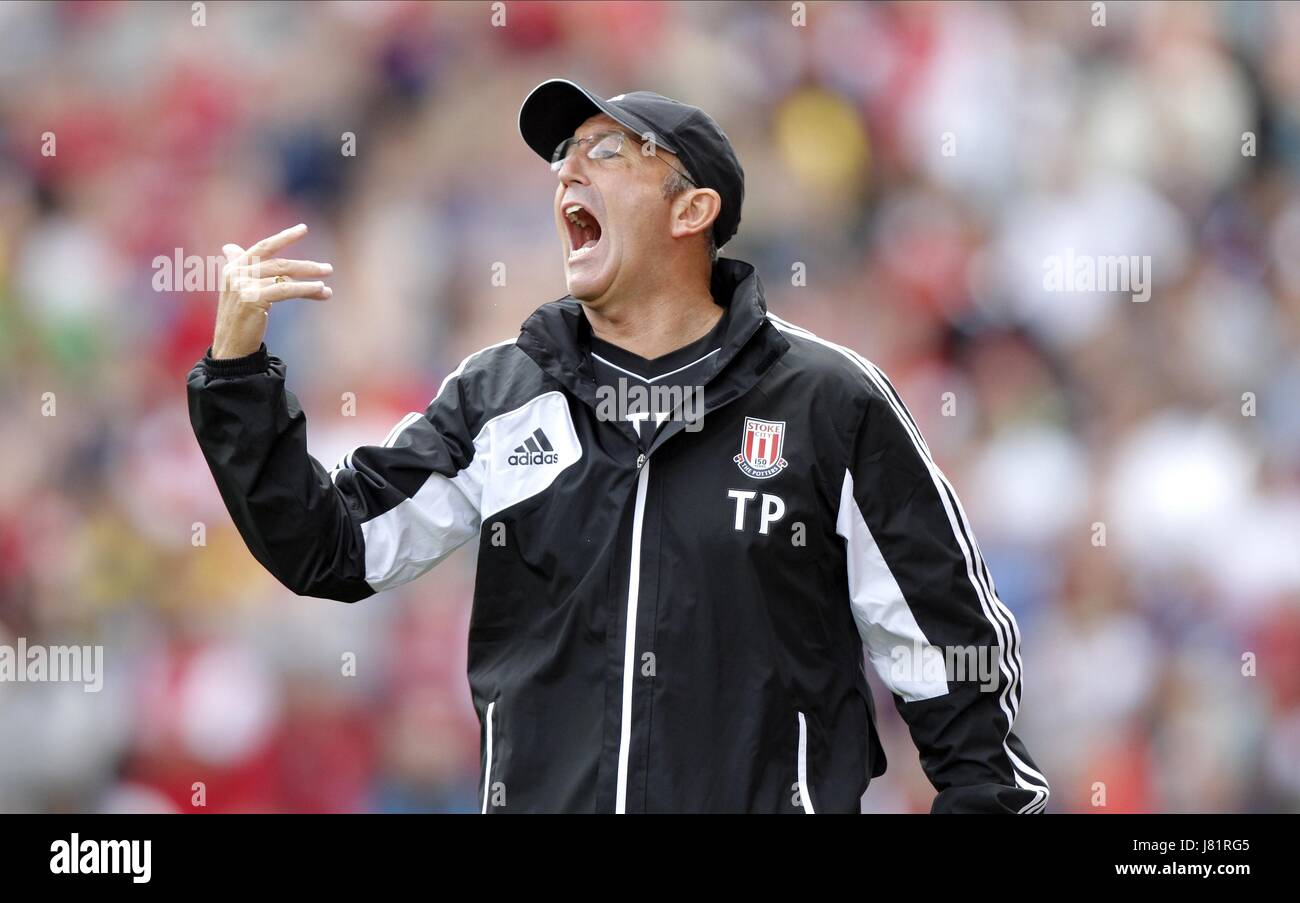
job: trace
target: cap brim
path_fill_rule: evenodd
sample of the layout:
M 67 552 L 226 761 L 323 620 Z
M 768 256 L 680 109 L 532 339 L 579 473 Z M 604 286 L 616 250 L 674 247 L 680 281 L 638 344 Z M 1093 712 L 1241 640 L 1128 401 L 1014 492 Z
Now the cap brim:
M 528 146 L 548 163 L 559 144 L 567 138 L 587 119 L 599 113 L 603 113 L 639 135 L 648 132 L 653 134 L 657 144 L 670 152 L 677 151 L 662 139 L 659 130 L 634 115 L 617 109 L 572 81 L 557 78 L 545 81 L 532 90 L 521 105 L 518 120 L 520 133 Z

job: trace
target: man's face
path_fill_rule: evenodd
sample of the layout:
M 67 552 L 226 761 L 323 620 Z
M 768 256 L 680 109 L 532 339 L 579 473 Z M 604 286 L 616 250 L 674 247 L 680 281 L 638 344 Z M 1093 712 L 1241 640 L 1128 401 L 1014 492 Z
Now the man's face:
M 567 289 L 579 301 L 598 301 L 612 290 L 636 284 L 639 276 L 671 249 L 670 218 L 672 201 L 663 197 L 664 180 L 671 175 L 663 162 L 642 153 L 642 140 L 607 116 L 600 113 L 588 119 L 573 132 L 575 137 L 588 138 L 614 132 L 624 133 L 623 147 L 616 155 L 603 159 L 590 159 L 587 154 L 598 142 L 585 142 L 573 148 L 558 171 L 554 210 L 564 260 Z M 682 166 L 671 153 L 658 148 L 658 153 L 679 170 Z

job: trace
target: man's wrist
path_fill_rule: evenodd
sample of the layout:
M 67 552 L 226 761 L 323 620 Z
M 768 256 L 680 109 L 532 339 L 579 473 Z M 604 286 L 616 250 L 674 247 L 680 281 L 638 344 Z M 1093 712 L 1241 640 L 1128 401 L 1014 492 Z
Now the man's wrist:
M 213 357 L 213 347 L 209 347 L 203 359 L 204 368 L 210 377 L 234 377 L 252 375 L 266 372 L 269 368 L 269 357 L 264 341 L 257 350 L 245 356 L 217 358 Z

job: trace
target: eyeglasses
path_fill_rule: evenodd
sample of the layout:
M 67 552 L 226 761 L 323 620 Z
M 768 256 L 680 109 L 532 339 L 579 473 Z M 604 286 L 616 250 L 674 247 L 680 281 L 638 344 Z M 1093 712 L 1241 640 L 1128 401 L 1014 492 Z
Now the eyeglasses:
M 552 155 L 551 170 L 557 173 L 576 147 L 587 147 L 586 156 L 593 160 L 601 160 L 613 158 L 622 152 L 630 136 L 621 130 L 594 134 L 583 138 L 571 137 L 561 142 Z M 661 156 L 651 140 L 648 146 L 653 149 L 653 155 L 694 187 L 698 187 L 695 181 L 684 171 L 674 166 Z

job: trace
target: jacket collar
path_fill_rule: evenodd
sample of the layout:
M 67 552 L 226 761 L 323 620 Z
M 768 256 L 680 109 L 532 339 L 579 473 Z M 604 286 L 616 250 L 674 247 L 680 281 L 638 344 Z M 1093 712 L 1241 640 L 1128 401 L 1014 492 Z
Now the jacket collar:
M 753 264 L 738 260 L 719 257 L 713 268 L 711 290 L 714 300 L 726 308 L 722 348 L 705 380 L 705 414 L 739 397 L 752 388 L 789 348 L 789 343 L 768 320 L 763 288 Z M 539 367 L 584 403 L 596 408 L 596 382 L 589 347 L 590 328 L 580 303 L 570 295 L 543 305 L 524 321 L 517 344 Z M 655 442 L 656 447 L 683 426 L 680 419 L 666 425 Z

